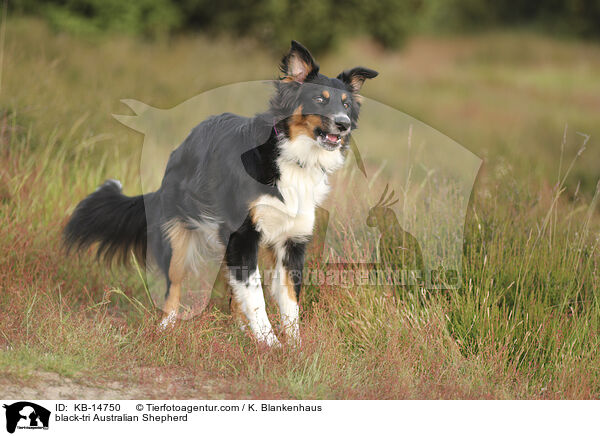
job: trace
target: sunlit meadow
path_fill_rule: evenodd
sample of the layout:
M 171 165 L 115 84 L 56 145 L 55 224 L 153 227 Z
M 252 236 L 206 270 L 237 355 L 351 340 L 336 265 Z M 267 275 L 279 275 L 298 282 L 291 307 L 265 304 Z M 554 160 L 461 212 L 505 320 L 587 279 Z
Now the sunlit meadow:
M 42 390 L 50 374 L 83 388 L 76 395 L 92 397 L 110 386 L 112 397 L 239 398 L 597 398 L 600 393 L 600 346 L 598 177 L 600 123 L 600 46 L 518 34 L 488 34 L 476 37 L 414 37 L 401 52 L 385 52 L 366 40 L 348 41 L 320 60 L 326 74 L 362 63 L 381 72 L 365 89 L 365 95 L 411 115 L 456 140 L 484 160 L 470 200 L 464 231 L 462 286 L 451 290 L 396 289 L 388 286 L 304 286 L 302 301 L 302 349 L 264 350 L 231 322 L 225 293 L 221 289 L 201 315 L 164 333 L 155 328 L 160 318 L 147 293 L 142 268 L 107 268 L 89 255 L 67 257 L 61 248 L 60 233 L 76 203 L 107 178 L 119 178 L 130 195 L 141 192 L 139 166 L 143 137 L 115 121 L 110 114 L 128 112 L 119 99 L 134 98 L 160 108 L 170 108 L 199 93 L 229 83 L 276 78 L 277 55 L 252 42 L 189 36 L 151 43 L 123 37 L 83 40 L 51 31 L 36 20 L 8 20 L 6 32 L 0 93 L 0 369 L 0 393 L 16 386 Z M 312 270 L 327 268 L 312 254 L 306 266 Z

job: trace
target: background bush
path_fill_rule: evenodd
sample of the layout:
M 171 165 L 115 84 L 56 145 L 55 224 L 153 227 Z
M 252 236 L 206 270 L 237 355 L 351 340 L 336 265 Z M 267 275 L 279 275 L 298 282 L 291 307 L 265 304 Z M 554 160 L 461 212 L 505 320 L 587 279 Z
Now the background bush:
M 151 37 L 160 37 L 176 31 L 193 30 L 216 34 L 222 33 L 255 37 L 274 49 L 281 50 L 294 38 L 300 40 L 317 52 L 330 48 L 340 36 L 363 34 L 369 35 L 386 47 L 394 47 L 402 43 L 406 36 L 414 31 L 443 32 L 469 31 L 492 26 L 526 26 L 564 34 L 585 37 L 600 37 L 600 0 L 550 0 L 543 2 L 533 2 L 525 0 L 381 0 L 377 2 L 329 0 L 305 0 L 301 2 L 289 0 L 129 0 L 14 0 L 9 2 L 12 10 L 18 13 L 43 15 L 57 28 L 81 34 L 92 34 L 102 32 L 117 32 L 138 34 Z

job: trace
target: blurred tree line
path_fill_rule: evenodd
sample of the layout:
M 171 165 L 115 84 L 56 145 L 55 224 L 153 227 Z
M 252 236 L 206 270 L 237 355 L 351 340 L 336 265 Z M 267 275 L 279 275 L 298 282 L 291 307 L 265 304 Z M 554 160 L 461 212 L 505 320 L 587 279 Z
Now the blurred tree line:
M 129 33 L 159 38 L 174 32 L 192 30 L 206 33 L 251 36 L 278 50 L 286 47 L 290 39 L 298 39 L 316 52 L 327 50 L 341 36 L 361 34 L 369 35 L 386 47 L 395 47 L 402 43 L 406 36 L 417 31 L 436 32 L 462 32 L 491 27 L 524 26 L 552 32 L 589 38 L 600 37 L 600 0 L 381 0 L 372 2 L 365 0 L 107 0 L 9 0 L 10 13 L 43 15 L 55 28 L 81 34 L 94 34 L 106 32 Z

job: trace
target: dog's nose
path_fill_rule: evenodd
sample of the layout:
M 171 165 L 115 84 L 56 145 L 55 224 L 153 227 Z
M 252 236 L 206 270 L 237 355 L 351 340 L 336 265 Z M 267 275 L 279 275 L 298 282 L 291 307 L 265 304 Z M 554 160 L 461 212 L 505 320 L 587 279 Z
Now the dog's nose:
M 346 115 L 339 115 L 334 118 L 334 122 L 339 130 L 341 131 L 345 131 L 349 129 L 351 124 L 349 117 Z

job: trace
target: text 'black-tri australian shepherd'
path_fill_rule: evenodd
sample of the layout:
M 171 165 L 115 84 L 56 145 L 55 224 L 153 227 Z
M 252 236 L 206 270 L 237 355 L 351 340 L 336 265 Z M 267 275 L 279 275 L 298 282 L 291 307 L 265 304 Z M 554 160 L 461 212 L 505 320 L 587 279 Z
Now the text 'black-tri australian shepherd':
M 98 256 L 125 260 L 131 251 L 145 261 L 147 253 L 165 275 L 168 289 L 161 326 L 167 326 L 177 318 L 182 283 L 187 274 L 193 274 L 204 250 L 201 244 L 215 243 L 224 249 L 231 295 L 231 312 L 249 328 L 257 339 L 271 345 L 279 344 L 266 313 L 258 266 L 258 246 L 268 249 L 275 272 L 270 292 L 278 304 L 284 333 L 288 341 L 299 343 L 299 298 L 306 245 L 313 231 L 315 208 L 324 200 L 329 188 L 327 176 L 342 166 L 349 144 L 351 131 L 356 127 L 360 105 L 359 91 L 365 80 L 376 77 L 378 72 L 360 66 L 343 72 L 334 79 L 324 76 L 308 50 L 293 40 L 290 50 L 281 61 L 282 76 L 276 83 L 276 89 L 268 111 L 249 118 L 227 113 L 211 117 L 199 124 L 170 156 L 160 190 L 132 198 L 123 195 L 119 181 L 108 181 L 78 204 L 64 232 L 67 247 L 84 248 L 98 242 Z

